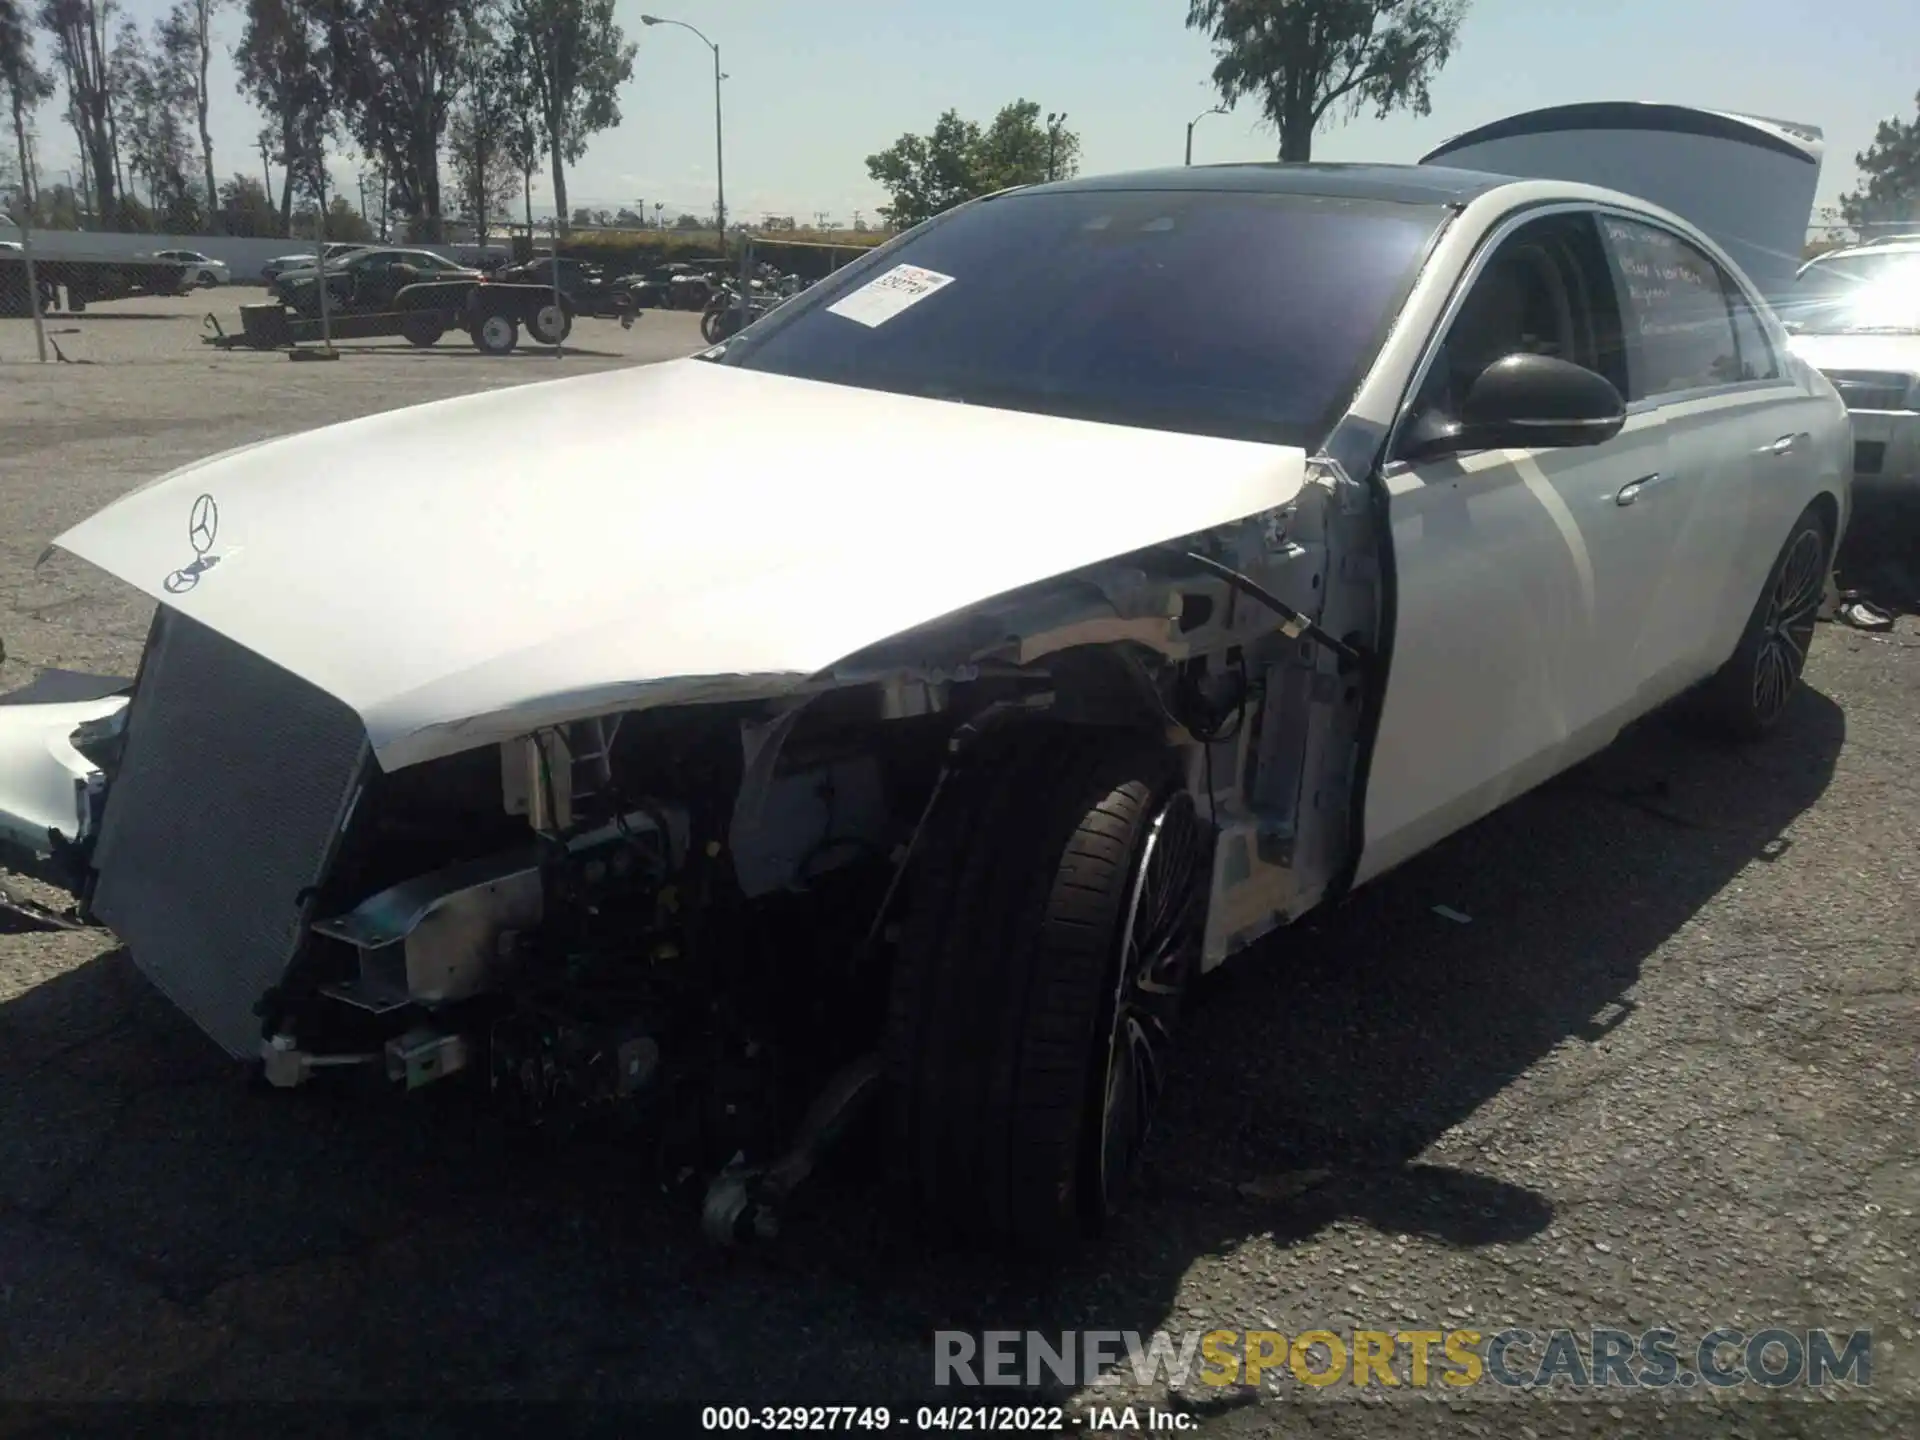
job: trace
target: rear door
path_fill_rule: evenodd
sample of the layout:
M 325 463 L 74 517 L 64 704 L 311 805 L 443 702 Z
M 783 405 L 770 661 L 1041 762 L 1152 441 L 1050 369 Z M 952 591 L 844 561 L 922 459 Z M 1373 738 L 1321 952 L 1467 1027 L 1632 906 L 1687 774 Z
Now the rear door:
M 1648 602 L 1637 614 L 1629 661 L 1635 711 L 1649 709 L 1709 673 L 1727 658 L 1760 582 L 1741 573 L 1742 557 L 1759 552 L 1771 557 L 1780 541 L 1761 542 L 1759 535 L 1784 534 L 1793 514 L 1777 514 L 1776 496 L 1797 496 L 1800 487 L 1770 483 L 1812 459 L 1807 419 L 1795 404 L 1800 392 L 1785 372 L 1747 293 L 1730 273 L 1690 239 L 1648 217 L 1607 214 L 1600 223 L 1625 309 L 1632 402 L 1657 407 L 1669 441 L 1660 482 L 1640 492 L 1635 505 L 1659 517 L 1661 563 L 1647 566 Z
M 1414 465 L 1390 458 L 1383 475 L 1389 498 L 1397 595 L 1388 687 L 1369 773 L 1360 881 L 1378 875 L 1610 740 L 1632 685 L 1631 639 L 1644 627 L 1648 568 L 1662 565 L 1663 530 L 1657 506 L 1619 503 L 1652 486 L 1667 469 L 1666 439 L 1658 404 L 1634 406 L 1620 435 L 1602 445 L 1558 450 L 1482 451 Z M 1592 211 L 1568 206 L 1497 231 L 1470 270 L 1419 373 L 1399 430 L 1403 433 L 1429 408 L 1455 406 L 1466 384 L 1488 364 L 1516 350 L 1555 354 L 1606 374 L 1624 392 L 1628 383 L 1618 300 Z

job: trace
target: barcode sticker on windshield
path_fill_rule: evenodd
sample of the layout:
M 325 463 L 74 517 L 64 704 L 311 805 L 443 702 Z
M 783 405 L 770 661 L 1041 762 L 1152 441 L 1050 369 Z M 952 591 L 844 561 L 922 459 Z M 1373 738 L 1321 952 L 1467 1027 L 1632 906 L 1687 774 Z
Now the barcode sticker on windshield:
M 912 265 L 900 264 L 827 307 L 829 312 L 871 327 L 878 327 L 954 281 L 954 277 Z

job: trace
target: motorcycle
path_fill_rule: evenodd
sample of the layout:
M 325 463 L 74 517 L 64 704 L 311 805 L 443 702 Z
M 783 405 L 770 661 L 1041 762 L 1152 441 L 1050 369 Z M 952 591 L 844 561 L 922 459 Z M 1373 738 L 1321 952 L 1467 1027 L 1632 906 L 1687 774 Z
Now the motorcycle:
M 739 290 L 732 284 L 721 284 L 703 309 L 700 332 L 709 344 L 716 344 L 730 337 L 765 314 L 777 304 L 778 300 L 766 294 L 756 280 L 743 302 Z

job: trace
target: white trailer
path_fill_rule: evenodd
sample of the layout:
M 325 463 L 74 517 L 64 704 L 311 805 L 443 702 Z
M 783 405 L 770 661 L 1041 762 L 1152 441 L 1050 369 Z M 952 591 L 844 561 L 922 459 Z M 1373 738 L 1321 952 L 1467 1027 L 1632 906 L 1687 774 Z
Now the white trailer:
M 1513 176 L 1594 184 L 1637 195 L 1692 222 L 1719 243 L 1776 305 L 1791 286 L 1803 252 L 1824 150 L 1823 132 L 1810 125 L 1699 108 L 1650 102 L 1595 102 L 1553 107 L 1508 117 L 1455 137 L 1423 157 L 1421 163 Z

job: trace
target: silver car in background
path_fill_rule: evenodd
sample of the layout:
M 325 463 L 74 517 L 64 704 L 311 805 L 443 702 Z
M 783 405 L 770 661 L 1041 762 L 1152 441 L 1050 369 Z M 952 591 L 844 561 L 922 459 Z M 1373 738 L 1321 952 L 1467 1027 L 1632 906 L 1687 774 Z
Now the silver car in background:
M 1854 486 L 1865 502 L 1920 504 L 1920 237 L 1902 237 L 1829 252 L 1807 263 L 1799 273 L 1793 298 L 1781 306 L 1794 352 L 1819 368 L 1840 392 L 1852 419 Z

